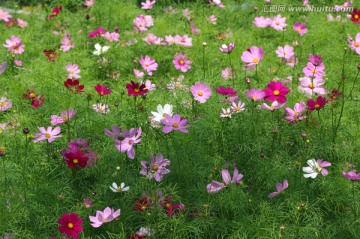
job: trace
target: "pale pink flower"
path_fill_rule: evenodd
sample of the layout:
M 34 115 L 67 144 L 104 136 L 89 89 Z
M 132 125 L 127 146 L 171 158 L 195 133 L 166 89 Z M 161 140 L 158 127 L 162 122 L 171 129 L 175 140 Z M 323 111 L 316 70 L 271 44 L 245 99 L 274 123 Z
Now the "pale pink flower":
M 313 79 L 309 77 L 304 77 L 299 79 L 300 83 L 299 87 L 298 85 L 298 90 L 306 95 L 306 96 L 311 97 L 316 93 L 316 94 L 323 95 L 327 94 L 327 90 L 326 89 L 323 85 L 325 84 L 325 81 L 323 79 L 319 78 L 313 78 Z
M 6 97 L 2 97 L 0 100 L 0 112 L 3 111 L 4 111 L 11 108 L 12 106 L 12 102 L 8 100 L 7 99 Z
M 284 179 L 283 184 L 279 183 L 276 184 L 276 188 L 277 192 L 273 192 L 268 195 L 268 198 L 272 199 L 273 198 L 277 196 L 283 191 L 287 188 L 288 188 L 288 180 L 286 179 Z
M 89 216 L 90 221 L 92 222 L 91 225 L 96 228 L 100 227 L 102 224 L 107 223 L 112 221 L 119 216 L 120 216 L 120 209 L 119 209 L 115 211 L 114 210 L 113 208 L 108 207 L 103 211 L 96 211 L 96 216 Z
M 253 89 L 255 88 L 248 90 L 247 96 L 250 100 L 255 101 L 261 101 L 265 96 L 265 94 L 263 90 L 259 89 Z
M 251 47 L 242 53 L 241 60 L 246 63 L 248 63 L 247 65 L 248 69 L 249 67 L 251 68 L 256 65 L 262 60 L 264 55 L 264 49 L 256 46 L 253 46 Z
M 214 25 L 218 24 L 216 23 L 217 19 L 215 15 L 212 15 L 208 17 L 207 20 Z
M 66 69 L 68 72 L 69 73 L 67 78 L 70 79 L 77 79 L 81 78 L 80 73 L 80 69 L 79 69 L 77 64 L 68 64 L 66 67 Z
M 157 70 L 158 64 L 154 59 L 150 58 L 151 57 L 147 55 L 144 59 L 144 57 L 140 57 L 140 58 L 139 62 L 144 70 L 148 72 L 146 73 L 150 76 L 154 75 L 153 74 L 152 72 Z
M 278 57 L 281 58 L 285 58 L 286 60 L 291 58 L 294 57 L 293 47 L 289 46 L 290 45 L 286 45 L 283 47 L 279 46 L 277 50 L 276 51 Z
M 153 8 L 153 6 L 156 2 L 156 0 L 151 1 L 149 0 L 144 1 L 146 2 L 141 2 L 142 7 L 140 8 L 144 10 L 149 10 Z
M 62 50 L 65 52 L 70 50 L 71 49 L 75 47 L 75 43 L 71 40 L 70 34 L 65 34 L 64 38 L 61 40 L 61 44 L 62 44 L 60 48 Z
M 191 65 L 192 61 L 188 60 L 188 55 L 186 54 L 183 55 L 181 52 L 174 56 L 173 63 L 175 67 L 177 70 L 181 70 L 182 72 L 186 72 L 191 69 Z
M 0 8 L 0 20 L 4 20 L 2 21 L 8 22 L 12 17 L 8 12 L 4 11 Z
M 356 51 L 357 54 L 360 54 L 360 32 L 358 33 L 357 34 L 355 38 L 355 40 L 352 40 L 350 36 L 350 41 L 348 39 L 348 42 L 350 42 L 350 46 L 351 49 Z
M 145 89 L 149 90 L 147 91 L 152 91 L 156 89 L 156 84 L 152 83 L 150 80 L 146 80 L 144 84 L 145 84 Z
M 0 123 L 0 133 L 1 133 L 5 130 L 7 126 L 6 123 Z
M 221 72 L 222 77 L 226 80 L 234 78 L 233 77 L 233 72 L 232 68 L 224 68 L 226 69 L 222 70 L 222 74 Z
M 212 93 L 212 91 L 211 89 L 207 84 L 199 82 L 196 82 L 195 85 L 191 86 L 190 89 L 190 90 L 193 95 L 195 99 L 201 103 L 205 103 L 210 97 Z
M 232 115 L 231 112 L 230 108 L 224 109 L 226 108 L 222 108 L 222 112 L 220 113 L 220 117 L 225 118 L 231 118 Z
M 220 8 L 224 8 L 225 7 L 222 3 L 222 0 L 209 0 L 210 5 L 212 5 L 216 6 Z
M 92 107 L 96 112 L 104 114 L 108 114 L 110 111 L 110 110 L 107 104 L 103 104 L 99 103 L 98 104 L 94 104 Z
M 295 55 L 287 59 L 285 59 L 285 63 L 289 66 L 293 68 L 297 63 L 298 65 L 298 59 Z
M 303 36 L 306 32 L 307 34 L 307 26 L 304 24 L 300 22 L 298 22 L 293 25 L 293 29 L 301 35 L 299 36 Z
M 185 9 L 184 9 L 182 13 L 183 13 L 183 15 L 186 19 L 190 21 L 191 17 L 191 11 L 187 8 Z
M 165 40 L 168 45 L 173 45 L 175 42 L 175 38 L 172 36 L 165 36 Z
M 119 41 L 120 34 L 116 32 L 111 32 L 113 33 L 107 32 L 103 35 L 103 37 L 111 42 L 115 41 Z
M 188 35 L 185 35 L 181 37 L 182 36 L 176 35 L 174 39 L 175 44 L 177 44 L 185 46 L 192 46 L 192 38 L 189 38 Z
M 141 161 L 141 164 L 142 168 L 140 172 L 141 175 L 145 175 L 148 179 L 152 179 L 154 178 L 156 182 L 161 182 L 163 178 L 163 176 L 170 173 L 170 169 L 165 168 L 170 165 L 170 160 L 166 159 L 164 159 L 162 154 L 158 154 L 155 159 L 154 155 L 153 154 L 150 163 L 146 161 Z
M 259 16 L 261 17 L 255 17 L 254 21 L 252 22 L 259 28 L 265 28 L 271 25 L 272 24 L 272 20 L 270 18 L 266 18 L 263 16 Z
M 88 7 L 92 7 L 94 5 L 94 1 L 96 0 L 86 0 L 84 3 L 85 6 Z
M 323 63 L 317 66 L 314 65 L 310 62 L 309 61 L 304 69 L 303 67 L 303 74 L 304 72 L 305 76 L 310 77 L 321 78 L 327 74 L 324 72 L 325 66 Z
M 228 169 L 223 169 L 221 170 L 222 178 L 223 182 L 213 181 L 209 184 L 207 186 L 207 191 L 210 193 L 216 193 L 222 189 L 228 186 L 232 183 L 239 185 L 242 183 L 240 181 L 243 177 L 244 176 L 240 173 L 239 173 L 237 168 L 235 166 L 232 179 Z
M 239 100 L 237 103 L 233 102 L 232 101 L 232 105 L 231 108 L 234 113 L 238 113 L 244 111 L 245 109 L 245 103 L 243 103 L 243 102 Z
M 195 24 L 194 22 L 190 22 L 190 24 L 191 32 L 195 35 L 199 34 L 201 31 L 200 29 L 196 29 Z
M 47 140 L 49 144 L 50 143 L 53 142 L 56 138 L 63 137 L 60 135 L 59 134 L 61 130 L 60 127 L 55 127 L 53 131 L 52 127 L 47 127 L 46 131 L 44 127 L 38 127 L 38 128 L 40 131 L 40 133 L 35 133 L 35 139 L 32 141 L 36 143 L 37 142 Z
M 285 31 L 285 27 L 288 25 L 284 22 L 286 22 L 286 17 L 282 17 L 280 14 L 278 15 L 272 19 L 271 27 L 275 29 L 276 30 Z
M 11 36 L 9 40 L 8 38 L 6 41 L 6 44 L 2 45 L 6 48 L 11 51 L 15 54 L 22 54 L 24 52 L 25 46 L 21 44 L 21 38 L 19 37 Z
M 158 41 L 158 37 L 153 34 L 154 33 L 150 33 L 145 37 L 143 39 L 146 43 L 150 45 L 154 44 L 154 42 Z
M 21 67 L 23 64 L 21 60 L 14 60 L 15 67 L 16 66 Z
M 262 103 L 264 104 L 260 105 L 260 108 L 272 111 L 274 111 L 274 110 L 282 108 L 285 104 L 279 104 L 278 101 L 273 101 L 271 105 L 270 106 L 266 103 Z
M 119 151 L 123 153 L 126 152 L 128 157 L 131 159 L 133 159 L 135 158 L 135 154 L 134 145 L 135 145 L 141 142 L 142 138 L 141 140 L 142 129 L 141 128 L 135 129 L 137 128 L 131 128 L 127 133 L 126 137 L 122 140 L 115 139 L 115 146 Z
M 187 128 L 191 127 L 185 124 L 187 124 L 187 119 L 181 119 L 181 116 L 178 114 L 176 114 L 171 117 L 170 115 L 166 114 L 165 115 L 165 119 L 162 119 L 161 122 L 162 124 L 163 122 L 164 126 L 162 130 L 163 133 L 167 134 L 174 130 L 175 131 L 179 131 L 183 133 L 188 133 L 188 132 Z
M 26 21 L 19 19 L 17 19 L 17 23 L 19 27 L 24 28 L 28 26 L 28 23 Z
M 138 69 L 134 69 L 133 71 L 136 78 L 143 78 L 144 77 L 144 73 L 139 71 Z
M 334 10 L 338 12 L 339 11 L 347 11 L 350 6 L 351 8 L 352 2 L 352 0 L 348 2 L 344 2 L 343 5 L 336 5 L 334 6 Z
M 68 108 L 70 109 L 61 112 L 60 116 L 55 115 L 51 115 L 51 124 L 54 125 L 66 123 L 75 116 L 75 112 L 73 108 Z
M 306 105 L 305 103 L 301 101 L 301 102 L 295 104 L 294 109 L 288 108 L 290 107 L 285 108 L 285 112 L 286 114 L 285 119 L 292 123 L 296 124 L 297 122 L 302 120 L 306 118 L 306 115 L 302 114 L 304 113 L 306 109 Z

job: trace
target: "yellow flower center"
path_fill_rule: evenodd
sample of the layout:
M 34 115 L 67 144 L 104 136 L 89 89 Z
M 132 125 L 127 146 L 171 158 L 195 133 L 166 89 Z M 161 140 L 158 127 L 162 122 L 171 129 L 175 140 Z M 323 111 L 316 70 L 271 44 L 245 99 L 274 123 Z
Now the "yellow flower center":
M 78 163 L 78 159 L 73 159 L 73 163 L 76 164 Z
M 242 109 L 240 107 L 236 107 L 236 111 L 240 111 Z
M 143 210 L 147 209 L 148 208 L 144 205 L 142 205 L 141 208 Z
M 5 102 L 1 102 L 0 105 L 0 107 L 4 107 L 5 106 Z
M 149 64 L 147 63 L 144 65 L 147 67 L 149 67 Z
M 46 138 L 50 138 L 52 136 L 50 134 L 46 133 L 45 136 Z
M 354 17 L 355 19 L 359 19 L 359 15 L 355 15 Z
M 30 93 L 29 96 L 30 98 L 34 98 L 36 96 L 35 93 Z
M 86 203 L 85 208 L 89 208 L 90 206 L 91 205 L 87 204 Z
M 310 83 L 309 86 L 310 89 L 314 89 L 315 87 L 313 83 Z
M 281 23 L 278 21 L 276 21 L 275 24 L 278 25 Z
M 252 96 L 252 98 L 254 101 L 257 100 L 257 96 Z
M 71 223 L 68 223 L 67 227 L 70 229 L 71 229 L 75 226 Z
M 297 31 L 300 32 L 301 30 L 300 26 L 299 28 L 298 26 Z
M 313 69 L 312 72 L 313 73 L 315 74 L 317 72 L 316 69 Z
M 179 124 L 178 126 L 178 123 L 173 123 L 172 127 L 174 128 L 178 128 Z
M 358 47 L 360 44 L 357 42 L 355 42 L 354 45 L 356 47 Z
M 276 97 L 277 96 L 280 94 L 280 91 L 278 90 L 274 90 L 273 93 Z
M 64 117 L 62 118 L 64 122 L 67 122 L 68 120 L 68 118 L 66 117 Z
M 201 96 L 199 97 L 203 96 L 203 92 L 199 91 L 198 94 L 198 96 Z
M 158 170 L 158 166 L 157 165 L 153 165 L 152 170 L 153 171 L 157 171 Z
M 138 93 L 140 92 L 139 88 L 135 88 L 134 90 L 137 94 Z
M 117 187 L 116 189 L 118 192 L 122 191 L 121 187 Z
M 180 65 L 184 65 L 184 61 L 182 60 L 180 60 L 179 63 Z
M 258 58 L 254 58 L 253 61 L 253 63 L 258 63 L 259 61 L 259 59 Z
M 317 109 L 321 106 L 319 104 L 315 104 L 314 107 L 316 109 Z

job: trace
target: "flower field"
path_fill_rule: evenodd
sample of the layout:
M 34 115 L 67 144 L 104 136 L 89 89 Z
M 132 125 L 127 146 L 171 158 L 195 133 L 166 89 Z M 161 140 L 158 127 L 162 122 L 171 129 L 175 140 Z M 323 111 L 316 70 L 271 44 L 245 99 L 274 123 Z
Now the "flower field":
M 0 221 L 0 238 L 38 239 L 157 238 L 165 239 L 212 238 L 236 239 L 245 238 L 329 238 L 353 239 L 360 238 L 360 102 L 360 5 L 354 1 L 290 1 L 265 0 L 248 1 L 226 0 L 81 0 L 24 1 L 4 1 L 0 3 L 0 83 Z

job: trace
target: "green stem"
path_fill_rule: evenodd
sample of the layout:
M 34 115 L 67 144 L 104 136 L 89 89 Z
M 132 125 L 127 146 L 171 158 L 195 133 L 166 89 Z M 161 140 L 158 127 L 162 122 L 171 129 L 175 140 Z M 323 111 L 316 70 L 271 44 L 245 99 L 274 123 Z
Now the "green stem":
M 356 202 L 355 199 L 355 181 L 352 181 L 352 190 L 353 198 L 352 202 L 353 204 L 354 220 L 358 219 L 357 218 Z
M 232 64 L 231 58 L 231 54 L 227 54 L 229 55 L 229 60 L 231 71 L 232 85 L 233 89 L 235 86 L 235 74 Z

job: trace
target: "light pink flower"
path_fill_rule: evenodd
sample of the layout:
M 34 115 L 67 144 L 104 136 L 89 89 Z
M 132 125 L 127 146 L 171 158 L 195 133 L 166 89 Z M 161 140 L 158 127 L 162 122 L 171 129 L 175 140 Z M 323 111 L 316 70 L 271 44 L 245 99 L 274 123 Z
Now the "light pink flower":
M 191 11 L 187 8 L 185 9 L 184 9 L 182 13 L 185 18 L 190 21 L 191 17 Z
M 43 127 L 38 127 L 38 128 L 40 131 L 40 133 L 35 133 L 35 139 L 32 141 L 36 143 L 37 142 L 47 140 L 49 144 L 50 143 L 53 142 L 56 138 L 63 137 L 60 135 L 59 134 L 61 130 L 60 127 L 55 127 L 53 131 L 52 127 L 48 127 L 45 131 L 45 128 Z
M 150 33 L 145 37 L 143 39 L 146 43 L 150 45 L 154 44 L 154 42 L 158 41 L 158 37 L 153 34 L 154 33 Z
M 153 6 L 156 2 L 156 0 L 151 1 L 149 0 L 144 1 L 146 2 L 141 2 L 142 7 L 140 8 L 144 10 L 149 10 L 153 8 Z
M 17 23 L 19 27 L 24 28 L 28 26 L 28 23 L 27 22 L 20 19 L 17 19 Z
M 245 103 L 243 103 L 243 102 L 239 100 L 237 103 L 233 102 L 232 101 L 232 105 L 231 108 L 234 113 L 238 113 L 244 111 L 245 109 Z
M 12 102 L 8 100 L 7 99 L 6 97 L 2 97 L 0 100 L 0 112 L 3 111 L 4 111 L 11 108 L 12 106 Z
M 84 3 L 85 6 L 88 7 L 92 7 L 94 5 L 94 1 L 96 0 L 86 0 Z
M 182 36 L 176 35 L 174 39 L 175 44 L 177 44 L 189 47 L 192 46 L 192 38 L 189 38 L 188 35 L 185 35 L 181 37 Z
M 71 40 L 70 34 L 65 34 L 64 38 L 61 40 L 61 44 L 62 44 L 60 48 L 62 50 L 65 52 L 70 50 L 71 49 L 75 47 L 75 43 Z
M 226 80 L 234 78 L 233 77 L 233 70 L 230 68 L 224 68 L 226 69 L 222 70 L 222 74 L 221 72 L 222 77 Z
M 21 67 L 23 64 L 21 60 L 14 60 L 15 67 L 16 66 Z
M 180 115 L 178 114 L 176 114 L 171 117 L 170 115 L 166 114 L 165 115 L 165 119 L 162 119 L 161 122 L 162 123 L 165 125 L 162 130 L 163 133 L 167 134 L 174 130 L 177 131 L 179 131 L 183 133 L 188 133 L 188 132 L 187 128 L 191 127 L 185 124 L 187 124 L 187 120 L 185 119 L 181 119 Z
M 232 183 L 234 183 L 238 185 L 242 182 L 239 181 L 243 178 L 243 174 L 239 173 L 237 168 L 235 166 L 232 179 L 228 169 L 223 169 L 221 170 L 222 178 L 223 182 L 213 181 L 209 184 L 207 186 L 207 191 L 210 193 L 216 193 L 222 189 L 228 186 Z
M 278 101 L 273 101 L 271 105 L 270 106 L 266 103 L 262 103 L 264 104 L 260 105 L 260 108 L 265 109 L 272 111 L 275 111 L 273 110 L 281 108 L 286 104 L 279 104 Z
M 75 112 L 73 108 L 69 108 L 69 109 L 62 112 L 61 112 L 60 116 L 55 115 L 51 115 L 51 124 L 54 125 L 66 123 L 75 116 Z
M 144 73 L 139 71 L 138 69 L 134 69 L 133 71 L 136 78 L 143 78 L 144 77 Z
M 157 85 L 153 83 L 149 80 L 146 80 L 144 84 L 145 84 L 145 89 L 149 90 L 147 91 L 151 91 L 155 90 L 156 86 Z M 143 84 L 142 82 L 141 84 Z
M 81 78 L 80 73 L 80 69 L 79 69 L 77 64 L 68 64 L 66 67 L 66 69 L 68 72 L 69 73 L 67 78 L 70 79 L 77 79 Z
M 4 20 L 2 21 L 8 22 L 12 17 L 8 12 L 4 11 L 0 8 L 0 20 Z
M 126 137 L 122 140 L 115 139 L 115 146 L 119 151 L 123 153 L 126 152 L 128 157 L 131 159 L 133 159 L 135 158 L 135 154 L 134 145 L 140 143 L 142 139 L 140 138 L 141 136 L 142 130 L 141 128 L 135 129 L 137 128 L 132 128 L 127 132 Z
M 285 63 L 289 66 L 293 68 L 297 63 L 298 65 L 298 59 L 295 55 L 287 59 L 285 59 Z
M 304 69 L 303 67 L 303 74 L 304 72 L 305 76 L 310 77 L 321 78 L 327 74 L 323 71 L 325 68 L 325 66 L 322 62 L 320 65 L 316 66 L 314 65 L 310 62 L 309 61 Z
M 302 36 L 307 33 L 307 29 L 306 25 L 300 22 L 296 22 L 293 26 L 293 29 L 301 35 L 299 36 Z
M 276 16 L 272 19 L 271 27 L 275 29 L 276 30 L 285 31 L 285 27 L 288 25 L 284 22 L 286 22 L 286 17 L 282 17 L 280 14 Z
M 216 23 L 217 19 L 215 15 L 212 15 L 208 17 L 207 20 L 214 25 L 218 24 L 217 23 L 217 21 Z
M 287 188 L 288 188 L 288 180 L 286 179 L 284 179 L 283 184 L 279 183 L 276 184 L 276 188 L 277 192 L 273 192 L 268 195 L 268 198 L 272 199 L 273 198 L 277 196 L 283 191 Z
M 297 122 L 302 120 L 306 118 L 306 115 L 303 115 L 306 109 L 306 105 L 305 103 L 301 101 L 301 102 L 295 104 L 294 109 L 288 108 L 290 107 L 285 108 L 285 112 L 286 114 L 285 119 L 292 123 L 296 124 Z
M 263 90 L 259 89 L 253 89 L 255 88 L 248 90 L 247 96 L 250 100 L 255 101 L 261 101 L 265 96 L 265 94 Z
M 6 41 L 6 44 L 2 45 L 6 48 L 11 51 L 15 54 L 22 54 L 24 52 L 25 46 L 21 44 L 21 38 L 19 37 L 11 36 L 9 40 L 8 38 Z
M 200 29 L 196 29 L 195 24 L 194 22 L 190 22 L 190 24 L 191 32 L 195 35 L 199 34 L 201 31 Z
M 194 97 L 194 99 L 201 103 L 205 103 L 210 97 L 212 93 L 212 91 L 210 87 L 207 84 L 199 82 L 196 82 L 195 85 L 191 86 L 190 89 L 190 90 Z
M 210 5 L 212 5 L 216 6 L 220 8 L 224 8 L 225 7 L 222 3 L 222 0 L 209 0 Z
M 230 108 L 224 109 L 226 108 L 222 108 L 222 112 L 220 113 L 220 117 L 223 118 L 231 118 L 232 114 Z
M 265 28 L 271 25 L 272 24 L 272 20 L 270 18 L 266 18 L 263 16 L 259 16 L 261 17 L 255 17 L 254 21 L 252 22 L 259 28 Z
M 288 45 L 286 45 L 283 47 L 279 46 L 277 50 L 276 51 L 278 57 L 281 58 L 285 58 L 287 60 L 293 57 L 294 57 L 293 47 Z
M 107 223 L 113 220 L 119 216 L 120 216 L 120 209 L 114 211 L 114 209 L 109 207 L 106 207 L 104 211 L 96 211 L 96 216 L 89 216 L 90 221 L 92 222 L 91 225 L 96 228 L 100 227 L 102 224 Z
M 183 55 L 182 52 L 179 52 L 178 54 L 174 56 L 173 62 L 174 66 L 177 70 L 181 70 L 182 72 L 186 72 L 192 68 L 191 65 L 192 61 L 190 60 L 188 60 L 188 55 L 186 54 Z
M 248 63 L 247 66 L 248 67 L 252 67 L 256 65 L 262 60 L 264 55 L 264 49 L 256 46 L 253 46 L 251 47 L 242 53 L 241 60 L 246 63 Z
M 108 114 L 110 111 L 110 110 L 107 104 L 103 104 L 99 103 L 98 104 L 94 104 L 92 107 L 96 112 L 104 114 Z
M 151 76 L 152 76 L 153 73 L 152 72 L 157 70 L 158 64 L 154 59 L 150 58 L 150 56 L 146 55 L 148 56 L 142 57 L 141 56 L 139 62 L 144 70 L 147 71 L 148 75 Z
M 327 90 L 326 89 L 323 85 L 325 84 L 325 81 L 323 79 L 319 78 L 313 78 L 313 79 L 309 77 L 304 77 L 299 79 L 300 83 L 299 87 L 298 85 L 298 90 L 303 93 L 305 93 L 306 96 L 311 97 L 316 93 L 316 94 L 323 95 L 327 94 Z
M 356 53 L 360 55 L 360 32 L 356 35 L 355 40 L 352 40 L 350 36 L 350 41 L 348 40 L 351 49 L 356 51 Z
M 119 41 L 120 34 L 116 32 L 111 32 L 113 33 L 107 32 L 103 35 L 103 37 L 111 42 L 115 41 Z
M 168 45 L 173 45 L 175 42 L 175 38 L 172 36 L 165 36 L 165 40 Z

